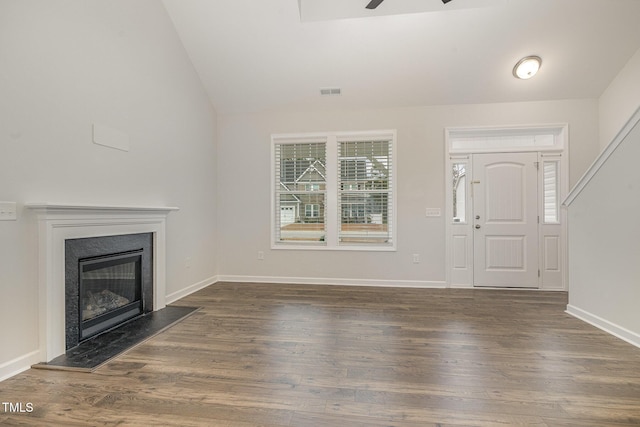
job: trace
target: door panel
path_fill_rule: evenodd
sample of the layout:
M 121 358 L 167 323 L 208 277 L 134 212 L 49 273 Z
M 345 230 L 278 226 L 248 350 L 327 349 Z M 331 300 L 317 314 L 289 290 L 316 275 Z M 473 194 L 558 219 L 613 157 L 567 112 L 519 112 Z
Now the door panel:
M 474 248 L 474 286 L 509 287 L 538 287 L 538 253 L 537 182 L 537 153 L 503 153 L 499 154 L 473 154 L 473 182 Z
M 485 235 L 486 246 L 485 250 L 486 264 L 486 271 L 516 270 L 521 271 L 525 269 L 526 247 L 526 236 L 508 236 L 502 235 L 498 236 L 492 235 Z

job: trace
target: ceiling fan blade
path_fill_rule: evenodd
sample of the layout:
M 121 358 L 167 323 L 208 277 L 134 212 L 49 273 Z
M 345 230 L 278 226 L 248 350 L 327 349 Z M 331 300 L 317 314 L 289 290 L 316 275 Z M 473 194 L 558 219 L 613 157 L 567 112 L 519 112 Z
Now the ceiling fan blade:
M 385 0 L 371 0 L 367 6 L 365 7 L 368 9 L 375 9 Z M 443 4 L 446 4 L 450 2 L 452 0 L 442 0 Z
M 374 9 L 378 7 L 382 2 L 384 0 L 371 0 L 369 4 L 365 7 L 368 9 Z

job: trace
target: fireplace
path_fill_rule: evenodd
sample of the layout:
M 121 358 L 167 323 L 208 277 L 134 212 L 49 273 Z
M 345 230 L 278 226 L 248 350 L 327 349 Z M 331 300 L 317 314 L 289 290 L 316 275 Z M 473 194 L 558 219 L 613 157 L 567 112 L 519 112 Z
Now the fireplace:
M 76 290 L 75 305 L 68 299 L 67 277 L 74 274 L 77 278 L 79 273 L 77 264 L 71 269 L 66 262 L 66 241 L 101 236 L 114 236 L 144 233 L 152 234 L 152 256 L 151 270 L 143 281 L 143 302 L 146 288 L 149 288 L 150 302 L 143 305 L 143 310 L 162 310 L 166 304 L 166 225 L 168 213 L 179 210 L 177 207 L 95 205 L 43 202 L 25 203 L 26 208 L 35 215 L 38 225 L 39 250 L 39 350 L 32 362 L 48 362 L 61 355 L 65 354 L 67 346 L 66 339 L 70 332 L 79 341 L 79 315 L 78 310 L 79 290 Z M 126 252 L 130 249 L 115 249 L 111 253 Z M 67 327 L 70 322 L 75 323 L 75 329 Z M 83 258 L 92 257 L 84 254 Z
M 91 258 L 81 259 L 79 263 L 79 341 L 89 338 L 139 315 L 143 313 L 141 262 L 143 250 L 114 254 Z
M 141 233 L 111 236 L 105 236 L 65 240 L 65 321 L 66 351 L 74 347 L 86 340 L 123 324 L 130 320 L 153 310 L 153 233 Z

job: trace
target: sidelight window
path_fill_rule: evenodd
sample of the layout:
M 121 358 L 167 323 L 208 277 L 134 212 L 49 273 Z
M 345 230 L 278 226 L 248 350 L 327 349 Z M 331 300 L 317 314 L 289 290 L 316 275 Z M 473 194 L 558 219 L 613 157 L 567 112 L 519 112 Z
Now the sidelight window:
M 544 223 L 559 223 L 559 204 L 560 206 L 559 195 L 558 177 L 559 161 L 543 161 L 543 195 L 544 217 Z
M 466 193 L 467 171 L 467 166 L 466 162 L 452 163 L 452 185 L 453 221 L 456 223 L 466 223 Z

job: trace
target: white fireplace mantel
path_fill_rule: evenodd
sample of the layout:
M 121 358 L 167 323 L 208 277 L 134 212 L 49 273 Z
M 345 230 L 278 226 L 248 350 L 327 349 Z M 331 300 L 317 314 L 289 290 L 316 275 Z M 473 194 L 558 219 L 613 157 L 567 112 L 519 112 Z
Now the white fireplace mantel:
M 166 242 L 165 227 L 167 214 L 179 208 L 170 207 L 93 205 L 43 202 L 44 203 L 26 203 L 25 206 L 36 214 L 38 221 L 39 251 L 39 344 L 42 360 L 47 362 L 65 353 L 65 279 L 64 275 L 65 257 L 65 240 L 70 239 L 142 233 L 153 233 L 154 251 L 153 283 L 154 293 L 153 309 L 158 310 L 166 306 L 166 279 L 165 275 L 166 251 Z

